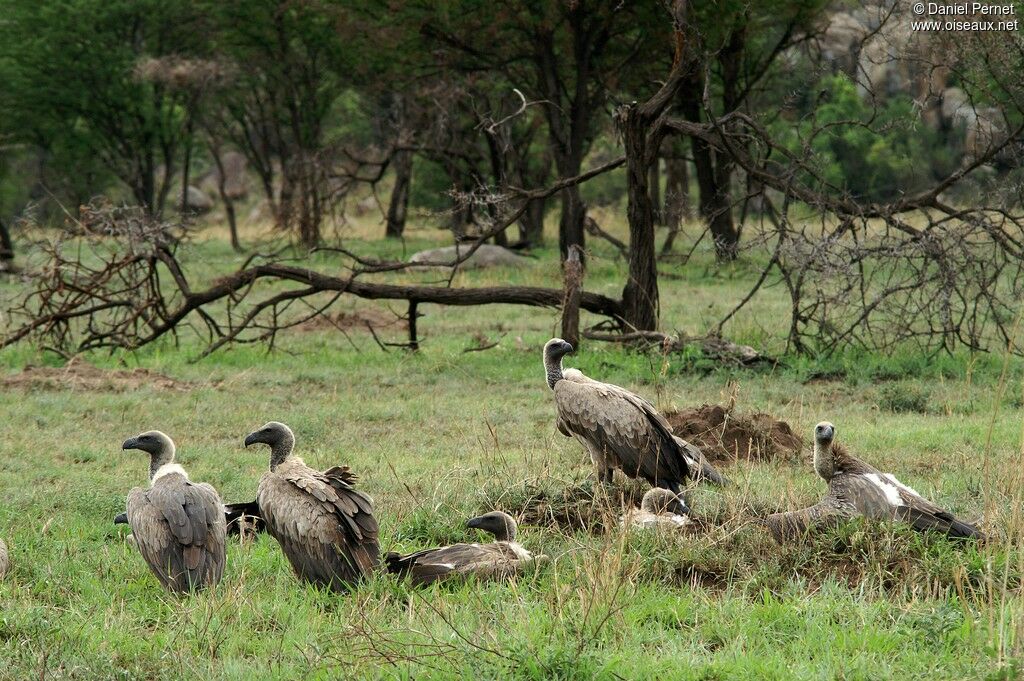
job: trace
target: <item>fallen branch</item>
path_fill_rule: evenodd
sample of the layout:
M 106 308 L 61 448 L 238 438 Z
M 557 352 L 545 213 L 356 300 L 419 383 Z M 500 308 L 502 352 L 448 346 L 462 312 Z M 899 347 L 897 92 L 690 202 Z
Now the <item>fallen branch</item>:
M 760 364 L 782 364 L 779 360 L 763 354 L 749 346 L 738 344 L 716 335 L 699 336 L 671 335 L 655 331 L 636 331 L 624 333 L 605 333 L 590 329 L 583 331 L 583 337 L 589 340 L 620 343 L 651 347 L 656 347 L 661 351 L 667 353 L 681 352 L 690 347 L 695 346 L 699 347 L 706 357 L 726 363 L 749 366 Z

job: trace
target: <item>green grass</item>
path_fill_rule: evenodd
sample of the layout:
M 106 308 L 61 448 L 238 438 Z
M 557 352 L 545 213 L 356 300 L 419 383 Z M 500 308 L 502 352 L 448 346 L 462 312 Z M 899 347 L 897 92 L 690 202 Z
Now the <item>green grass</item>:
M 288 332 L 273 354 L 254 346 L 236 347 L 195 363 L 202 346 L 186 338 L 179 349 L 168 342 L 130 355 L 92 355 L 85 359 L 101 367 L 141 366 L 191 383 L 189 391 L 140 388 L 118 393 L 60 387 L 0 391 L 0 533 L 11 547 L 13 572 L 0 586 L 0 678 L 452 678 L 1016 678 L 1022 644 L 1021 364 L 992 356 L 787 358 L 787 368 L 757 371 L 717 370 L 686 357 L 635 354 L 590 342 L 570 362 L 591 375 L 635 389 L 666 410 L 727 400 L 736 383 L 740 408 L 772 412 L 806 435 L 818 420 L 829 419 L 852 450 L 970 520 L 981 515 L 994 540 L 983 546 L 959 545 L 896 527 L 852 523 L 801 545 L 777 547 L 751 517 L 813 502 L 822 491 L 806 452 L 798 462 L 739 463 L 726 471 L 736 484 L 727 490 L 697 489 L 690 502 L 716 525 L 699 537 L 652 537 L 541 525 L 523 527 L 524 544 L 553 558 L 546 567 L 513 583 L 450 585 L 417 591 L 382 575 L 344 598 L 297 583 L 273 539 L 230 545 L 224 582 L 209 593 L 179 599 L 164 593 L 112 521 L 130 488 L 146 481 L 144 455 L 120 451 L 120 441 L 144 429 L 161 428 L 177 440 L 180 461 L 195 479 L 212 482 L 227 501 L 251 499 L 267 453 L 242 448 L 243 436 L 270 418 L 286 422 L 296 431 L 298 452 L 314 467 L 349 463 L 376 501 L 384 550 L 407 550 L 474 537 L 464 518 L 495 506 L 519 511 L 533 490 L 553 495 L 586 481 L 592 470 L 579 446 L 556 432 L 551 396 L 543 381 L 539 348 L 558 328 L 557 311 L 498 306 L 484 309 L 423 307 L 421 352 L 381 351 L 365 332 Z M 664 328 L 700 333 L 748 289 L 757 271 L 749 262 L 718 270 L 700 249 L 689 266 L 665 265 L 661 303 Z M 729 337 L 779 354 L 788 308 L 782 293 L 768 289 L 725 329 Z M 458 275 L 457 285 L 511 282 L 558 286 L 559 272 L 554 250 L 547 249 L 526 269 Z M 189 245 L 190 272 L 205 279 L 229 271 L 242 260 L 216 239 Z M 587 274 L 587 289 L 619 295 L 623 265 L 598 243 Z M 0 353 L 0 372 L 14 374 L 26 364 L 61 365 L 57 356 L 21 346 Z M 366 254 L 398 256 L 402 245 L 355 239 L 347 245 Z M 408 250 L 435 244 L 439 234 L 425 229 L 411 232 Z M 502 342 L 493 350 L 465 353 L 479 335 Z M 612 504 L 595 509 L 612 526 L 619 510 Z M 344 299 L 336 309 L 364 309 L 368 303 Z M 0 290 L 10 296 L 18 285 L 7 281 Z

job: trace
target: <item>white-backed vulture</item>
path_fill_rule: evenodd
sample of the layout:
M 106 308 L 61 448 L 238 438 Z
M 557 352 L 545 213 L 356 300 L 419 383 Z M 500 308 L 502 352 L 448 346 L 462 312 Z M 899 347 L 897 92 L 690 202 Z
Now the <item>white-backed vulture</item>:
M 621 519 L 621 525 L 625 528 L 633 528 L 677 531 L 681 529 L 694 526 L 693 522 L 689 515 L 690 511 L 681 496 L 663 488 L 653 488 L 646 492 L 642 499 L 640 509 L 632 509 L 623 515 Z
M 10 562 L 8 548 L 4 541 L 0 538 L 0 579 L 6 576 L 10 568 Z
M 154 574 L 165 588 L 175 592 L 195 591 L 219 583 L 225 566 L 225 522 L 223 506 L 215 489 L 209 484 L 191 482 L 185 470 L 174 462 L 175 445 L 168 436 L 158 431 L 150 431 L 126 440 L 121 447 L 125 450 L 142 450 L 150 455 L 150 487 L 132 489 L 127 498 L 127 518 L 140 553 Z
M 401 576 L 407 576 L 414 585 L 421 586 L 444 580 L 472 577 L 480 579 L 497 579 L 513 576 L 532 566 L 540 565 L 547 561 L 547 556 L 541 555 L 534 556 L 516 541 L 517 531 L 516 521 L 506 513 L 495 511 L 470 519 L 466 527 L 487 531 L 495 537 L 495 541 L 487 544 L 473 543 L 462 543 L 415 552 L 404 556 L 393 552 L 386 554 L 385 561 L 388 572 Z
M 563 370 L 562 358 L 573 351 L 571 344 L 555 337 L 545 344 L 543 356 L 547 382 L 555 397 L 558 430 L 568 437 L 574 437 L 584 444 L 596 468 L 598 481 L 611 482 L 613 469 L 618 468 L 631 478 L 642 477 L 655 487 L 665 487 L 678 494 L 682 483 L 692 476 L 687 454 L 677 438 L 673 435 L 669 424 L 650 402 L 618 386 L 593 380 L 574 369 Z
M 835 427 L 830 422 L 821 422 L 814 429 L 814 470 L 829 485 L 826 494 L 818 504 L 798 511 L 773 514 L 765 518 L 765 522 L 776 540 L 781 541 L 797 538 L 813 527 L 835 524 L 845 519 L 858 516 L 879 520 L 896 520 L 909 523 L 918 531 L 934 530 L 955 538 L 983 539 L 982 533 L 974 526 L 962 521 L 902 483 L 894 475 L 884 473 L 849 453 L 835 441 Z
M 293 455 L 294 436 L 290 428 L 280 422 L 270 422 L 244 439 L 245 447 L 261 442 L 270 446 L 270 466 L 260 479 L 256 504 L 269 533 L 277 540 L 299 579 L 340 592 L 346 591 L 360 579 L 371 574 L 379 564 L 378 525 L 373 513 L 373 502 L 369 496 L 353 487 L 357 477 L 345 466 L 336 466 L 322 472 L 310 468 L 298 457 Z

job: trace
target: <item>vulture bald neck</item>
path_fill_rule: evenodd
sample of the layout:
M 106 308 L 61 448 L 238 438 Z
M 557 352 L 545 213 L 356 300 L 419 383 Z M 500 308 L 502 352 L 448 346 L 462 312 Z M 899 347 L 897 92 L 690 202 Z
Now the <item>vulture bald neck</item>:
M 549 388 L 554 389 L 555 384 L 563 378 L 562 359 L 565 355 L 573 353 L 573 346 L 569 343 L 559 338 L 553 338 L 545 344 L 543 352 L 543 359 L 547 381 Z
M 154 480 L 159 470 L 166 465 L 173 464 L 176 451 L 175 444 L 168 435 L 156 430 L 143 433 L 135 437 L 125 440 L 122 445 L 122 450 L 139 450 L 150 454 L 150 481 Z
M 245 438 L 244 445 L 247 449 L 251 444 L 262 443 L 270 446 L 270 458 L 269 463 L 271 471 L 275 471 L 292 453 L 295 445 L 295 438 L 291 429 L 285 424 L 278 422 L 269 422 L 259 430 L 252 433 Z

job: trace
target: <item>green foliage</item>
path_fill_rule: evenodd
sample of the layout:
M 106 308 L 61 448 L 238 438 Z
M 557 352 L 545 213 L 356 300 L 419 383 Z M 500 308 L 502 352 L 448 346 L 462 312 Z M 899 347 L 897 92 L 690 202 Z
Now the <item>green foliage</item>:
M 856 198 L 873 201 L 885 201 L 922 188 L 953 170 L 952 152 L 938 140 L 938 133 L 929 129 L 919 121 L 912 101 L 906 95 L 894 95 L 873 107 L 844 73 L 823 78 L 814 90 L 819 92 L 817 101 L 808 103 L 810 117 L 795 128 L 787 121 L 780 121 L 775 127 L 793 152 L 800 154 L 802 145 L 808 145 L 814 156 L 810 159 L 825 185 L 849 192 Z M 818 183 L 815 178 L 805 175 L 805 181 L 812 185 Z
M 882 387 L 879 398 L 879 405 L 881 409 L 897 413 L 926 413 L 929 408 L 929 394 L 916 385 L 905 383 L 891 383 Z

